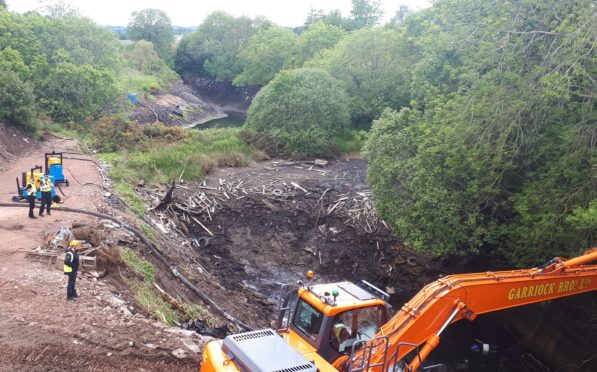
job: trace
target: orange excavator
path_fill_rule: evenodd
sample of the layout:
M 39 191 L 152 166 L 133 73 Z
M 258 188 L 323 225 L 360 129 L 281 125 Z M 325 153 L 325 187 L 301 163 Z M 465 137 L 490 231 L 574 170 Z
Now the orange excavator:
M 428 368 L 421 365 L 439 343 L 442 332 L 450 325 L 462 319 L 473 320 L 481 314 L 597 290 L 597 264 L 589 264 L 597 259 L 597 249 L 593 248 L 582 255 L 573 259 L 555 258 L 538 268 L 446 276 L 426 286 L 406 304 L 388 321 L 388 294 L 364 281 L 358 285 L 348 282 L 325 284 L 300 284 L 298 291 L 290 291 L 281 303 L 276 330 L 267 329 L 226 336 L 225 340 L 208 343 L 203 353 L 201 372 L 266 371 L 286 372 L 335 371 L 400 371 L 411 372 Z M 314 276 L 309 272 L 307 278 Z

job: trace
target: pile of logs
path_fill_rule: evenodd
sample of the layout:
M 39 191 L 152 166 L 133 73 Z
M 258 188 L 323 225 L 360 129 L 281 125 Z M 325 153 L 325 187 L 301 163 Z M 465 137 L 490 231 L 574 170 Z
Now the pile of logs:
M 375 210 L 371 191 L 363 192 L 349 193 L 336 195 L 336 198 L 326 204 L 323 200 L 328 188 L 321 197 L 321 206 L 320 215 L 322 210 L 328 215 L 334 214 L 340 217 L 348 217 L 344 222 L 344 224 L 367 233 L 373 233 L 382 225 L 386 228 L 388 228 L 387 224 L 378 218 Z
M 321 193 L 321 189 L 309 189 L 298 182 L 279 179 L 271 176 L 266 183 L 252 182 L 237 179 L 232 180 L 220 178 L 215 186 L 208 186 L 205 182 L 192 188 L 186 186 L 173 184 L 164 196 L 160 195 L 158 190 L 151 192 L 151 197 L 155 200 L 154 217 L 148 221 L 166 235 L 173 230 L 185 235 L 189 235 L 188 226 L 195 225 L 205 232 L 205 238 L 215 237 L 215 233 L 208 226 L 215 216 L 226 204 L 236 202 L 248 197 L 259 202 L 273 211 L 277 211 L 280 207 L 275 206 L 281 202 L 293 201 L 299 197 L 304 197 L 309 205 L 314 205 L 308 200 L 318 200 L 312 209 L 320 216 L 335 216 L 345 219 L 345 224 L 367 233 L 373 233 L 382 226 L 387 227 L 386 223 L 379 219 L 375 211 L 372 195 L 370 191 L 340 194 L 334 193 L 330 187 Z M 172 196 L 175 189 L 185 190 L 176 197 Z M 204 246 L 209 242 L 193 242 L 199 246 Z
M 134 238 L 128 231 L 120 229 L 120 227 L 107 220 L 102 220 L 99 224 L 93 225 L 87 225 L 74 222 L 71 227 L 62 227 L 56 232 L 47 233 L 44 243 L 27 253 L 28 257 L 41 262 L 56 263 L 57 267 L 62 268 L 62 264 L 66 250 L 71 240 L 78 240 L 81 244 L 79 255 L 82 266 L 96 268 L 96 258 L 98 251 L 105 248 L 114 247 L 120 244 L 130 245 L 136 242 Z

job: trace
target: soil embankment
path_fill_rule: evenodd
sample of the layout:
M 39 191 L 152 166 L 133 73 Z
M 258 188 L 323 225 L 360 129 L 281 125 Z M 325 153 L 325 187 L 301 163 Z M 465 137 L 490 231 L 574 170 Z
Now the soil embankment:
M 196 371 L 198 367 L 200 340 L 192 334 L 170 329 L 150 318 L 140 309 L 127 290 L 109 278 L 105 280 L 95 278 L 82 270 L 76 283 L 82 298 L 68 303 L 65 298 L 66 279 L 59 267 L 46 261 L 39 262 L 27 257 L 27 252 L 41 245 L 47 233 L 55 233 L 63 226 L 71 226 L 73 222 L 93 224 L 97 219 L 78 214 L 54 211 L 51 215 L 32 220 L 27 217 L 27 208 L 0 208 L 0 341 L 0 371 L 126 371 L 130 370 L 161 371 L 169 370 Z M 19 134 L 14 138 L 27 144 L 27 152 L 18 149 L 12 153 L 13 161 L 5 163 L 0 175 L 0 200 L 7 203 L 16 193 L 15 178 L 23 171 L 43 162 L 43 154 L 47 151 L 78 151 L 75 141 L 49 137 L 41 144 Z M 66 206 L 107 213 L 113 212 L 99 188 L 91 186 L 82 187 L 75 179 L 100 185 L 102 181 L 95 163 L 87 161 L 65 160 L 66 174 L 71 180 L 71 186 L 63 189 L 70 197 L 64 200 Z M 194 345 L 195 351 L 190 350 L 185 344 Z M 0 133 L 0 137 L 8 133 L 13 137 L 11 131 Z
M 212 79 L 202 78 L 187 74 L 181 81 L 176 82 L 170 87 L 162 91 L 153 92 L 151 98 L 139 98 L 131 118 L 143 124 L 160 122 L 167 125 L 177 125 L 187 127 L 191 127 L 205 123 L 212 120 L 224 118 L 233 113 L 238 113 L 245 115 L 258 88 L 240 88 L 232 86 L 230 82 L 218 82 Z

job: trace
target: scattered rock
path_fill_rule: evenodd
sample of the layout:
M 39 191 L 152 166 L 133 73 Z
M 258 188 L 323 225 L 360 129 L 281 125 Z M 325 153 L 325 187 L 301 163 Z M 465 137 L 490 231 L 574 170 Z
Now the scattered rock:
M 179 348 L 172 351 L 172 355 L 179 359 L 183 359 L 187 357 L 187 356 L 186 352 L 182 349 Z
M 187 339 L 184 339 L 182 342 L 184 345 L 186 347 L 191 351 L 198 354 L 200 351 L 200 347 L 192 341 Z
M 191 330 L 187 330 L 179 328 L 172 327 L 164 330 L 166 332 L 171 334 L 175 334 L 181 336 L 188 337 L 192 337 L 196 334 L 195 332 Z
M 319 159 L 315 159 L 314 164 L 321 167 L 326 167 L 328 165 L 328 161 L 327 160 Z

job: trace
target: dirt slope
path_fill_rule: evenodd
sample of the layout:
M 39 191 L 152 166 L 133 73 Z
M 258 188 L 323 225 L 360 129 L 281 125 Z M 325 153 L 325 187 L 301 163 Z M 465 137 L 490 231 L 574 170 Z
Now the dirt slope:
M 126 299 L 131 297 L 110 284 L 81 273 L 76 284 L 83 298 L 68 303 L 65 299 L 66 280 L 60 269 L 43 262 L 35 262 L 25 256 L 27 251 L 39 245 L 47 231 L 56 231 L 62 226 L 70 226 L 73 221 L 94 222 L 93 218 L 82 215 L 56 211 L 52 215 L 34 220 L 27 219 L 27 208 L 0 208 L 0 311 L 0 371 L 60 371 L 65 370 L 106 371 L 131 370 L 160 371 L 169 370 L 186 371 L 196 370 L 198 366 L 198 352 L 201 340 L 190 332 L 169 329 L 139 313 L 135 305 Z M 96 187 L 82 187 L 75 181 L 101 183 L 97 168 L 93 162 L 72 160 L 65 160 L 66 174 L 71 180 L 71 186 L 63 189 L 70 198 L 65 199 L 64 206 L 107 212 L 110 208 L 104 201 L 100 190 Z M 33 149 L 12 161 L 3 161 L 5 169 L 0 172 L 0 200 L 8 203 L 16 192 L 15 179 L 22 171 L 43 162 L 43 151 L 78 151 L 75 141 L 51 138 L 43 143 L 32 145 Z M 13 133 L 2 131 L 3 142 Z

